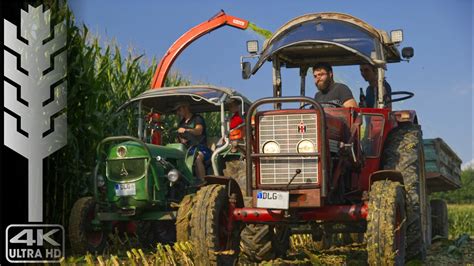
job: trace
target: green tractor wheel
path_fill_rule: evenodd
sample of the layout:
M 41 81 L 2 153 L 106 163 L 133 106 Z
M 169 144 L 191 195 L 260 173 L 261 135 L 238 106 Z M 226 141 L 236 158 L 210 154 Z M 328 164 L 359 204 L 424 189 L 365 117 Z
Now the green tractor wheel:
M 96 202 L 92 197 L 84 197 L 76 201 L 71 211 L 69 223 L 69 235 L 72 251 L 76 254 L 85 254 L 86 252 L 97 253 L 101 253 L 104 249 L 107 243 L 107 234 L 98 228 L 94 227 L 92 223 L 95 214 Z

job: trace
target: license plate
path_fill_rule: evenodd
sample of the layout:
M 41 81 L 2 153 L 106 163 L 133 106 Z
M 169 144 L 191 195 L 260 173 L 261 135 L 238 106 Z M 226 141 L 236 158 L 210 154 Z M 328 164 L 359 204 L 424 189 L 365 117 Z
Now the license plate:
M 259 190 L 261 191 L 257 191 L 256 197 L 256 202 L 257 208 L 278 209 L 288 209 L 289 207 L 289 192 L 287 191 L 279 191 L 263 190 Z
M 115 186 L 115 190 L 116 196 L 129 196 L 136 195 L 136 188 L 135 183 L 126 183 L 124 184 L 116 184 Z

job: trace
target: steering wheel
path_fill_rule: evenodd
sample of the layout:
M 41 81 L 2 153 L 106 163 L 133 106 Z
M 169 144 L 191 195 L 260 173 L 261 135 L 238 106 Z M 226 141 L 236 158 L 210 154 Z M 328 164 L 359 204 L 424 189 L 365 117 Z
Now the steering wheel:
M 327 105 L 330 105 L 337 108 L 343 107 L 343 105 L 333 102 L 318 102 L 322 105 L 323 109 L 325 107 L 327 107 Z M 299 108 L 301 109 L 305 109 L 306 107 L 311 105 L 312 108 L 312 104 L 310 103 L 306 103 L 304 104 Z
M 397 92 L 392 92 L 390 93 L 390 97 L 394 95 L 406 95 L 401 97 L 395 99 L 387 100 L 387 103 L 389 103 L 401 101 L 414 97 L 414 93 L 406 91 L 395 91 Z
M 187 138 L 185 138 L 185 134 L 183 133 L 178 133 L 178 131 L 179 127 L 175 127 L 177 128 L 173 128 L 169 131 L 171 136 L 173 136 L 176 140 L 177 142 L 181 143 L 180 140 L 180 138 L 186 139 L 189 141 Z

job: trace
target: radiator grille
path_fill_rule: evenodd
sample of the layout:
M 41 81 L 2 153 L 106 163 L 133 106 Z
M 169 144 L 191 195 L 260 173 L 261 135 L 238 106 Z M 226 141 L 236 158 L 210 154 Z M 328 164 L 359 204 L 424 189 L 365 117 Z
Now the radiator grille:
M 276 141 L 279 145 L 281 153 L 297 153 L 297 145 L 302 139 L 309 140 L 314 143 L 317 150 L 317 115 L 313 113 L 311 114 L 290 114 L 261 116 L 259 120 L 259 141 L 260 153 L 263 153 L 262 149 L 264 144 L 268 141 Z M 318 178 L 317 157 L 281 157 L 277 158 L 260 158 L 260 184 L 287 184 L 295 173 L 296 169 L 301 169 L 301 173 L 293 180 L 292 184 L 310 184 L 318 182 Z
M 106 164 L 107 174 L 108 178 L 114 181 L 128 181 L 140 178 L 146 174 L 147 158 L 126 158 L 124 159 L 115 159 L 107 160 Z

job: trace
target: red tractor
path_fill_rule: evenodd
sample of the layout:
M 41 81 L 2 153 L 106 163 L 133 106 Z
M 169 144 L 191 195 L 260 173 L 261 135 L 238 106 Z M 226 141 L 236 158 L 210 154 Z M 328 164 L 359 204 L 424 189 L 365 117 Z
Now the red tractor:
M 258 262 L 284 256 L 289 247 L 289 237 L 295 227 L 303 228 L 312 234 L 314 239 L 329 242 L 335 234 L 365 235 L 369 264 L 404 264 L 407 259 L 424 258 L 427 247 L 431 241 L 431 223 L 429 203 L 426 198 L 430 188 L 426 178 L 422 134 L 415 110 L 392 111 L 391 103 L 414 97 L 411 92 L 392 92 L 388 98 L 383 88 L 384 76 L 388 64 L 401 62 L 413 56 L 413 48 L 404 48 L 400 54 L 398 48 L 403 36 L 401 30 L 391 32 L 391 36 L 355 17 L 338 13 L 319 13 L 301 16 L 286 23 L 266 41 L 260 54 L 257 49 L 250 50 L 250 57 L 259 57 L 252 70 L 249 62 L 242 62 L 243 78 L 250 78 L 267 60 L 273 63 L 273 96 L 255 101 L 248 110 L 245 122 L 246 134 L 245 139 L 246 187 L 238 187 L 236 182 L 224 182 L 201 187 L 196 196 L 191 217 L 191 239 L 195 242 L 201 262 L 205 264 L 225 264 L 237 258 L 238 251 L 246 262 Z M 378 70 L 378 92 L 376 98 L 377 108 L 343 108 L 339 106 L 326 106 L 305 95 L 305 78 L 309 68 L 322 61 L 335 66 L 370 64 Z M 299 68 L 301 77 L 300 96 L 282 97 L 281 67 Z M 433 174 L 433 181 L 447 184 L 444 189 L 454 188 L 459 185 L 449 181 L 446 175 Z M 259 45 L 249 41 L 248 49 Z M 453 167 L 459 168 L 458 158 Z

